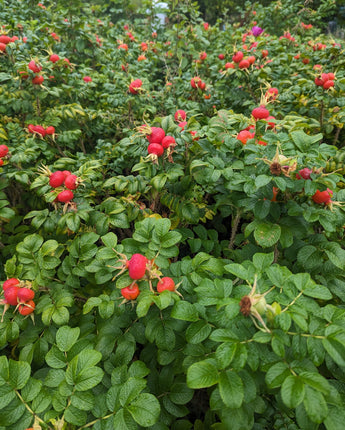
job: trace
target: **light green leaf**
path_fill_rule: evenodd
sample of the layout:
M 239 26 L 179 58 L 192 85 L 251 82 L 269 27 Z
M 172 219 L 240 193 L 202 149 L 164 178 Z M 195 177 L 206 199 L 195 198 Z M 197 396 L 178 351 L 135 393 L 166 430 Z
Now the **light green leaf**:
M 233 371 L 229 370 L 220 374 L 219 383 L 219 389 L 221 397 L 226 406 L 231 408 L 236 409 L 240 407 L 243 401 L 244 397 L 243 383 L 241 379 L 238 374 Z
M 196 389 L 209 387 L 216 384 L 219 380 L 219 376 L 218 371 L 214 364 L 213 364 L 208 361 L 203 361 L 192 364 L 188 369 L 187 372 L 187 383 L 188 387 Z
M 140 425 L 144 427 L 149 427 L 154 425 L 158 420 L 160 412 L 160 406 L 159 402 L 155 396 L 151 394 L 147 393 L 142 393 L 138 398 L 138 399 L 131 403 L 127 408 L 130 413 L 135 421 Z
M 305 386 L 305 394 L 303 402 L 307 413 L 309 417 L 313 422 L 318 423 L 322 423 L 327 416 L 328 412 L 328 408 L 325 400 L 321 392 L 315 390 L 309 386 Z
M 29 380 L 31 372 L 31 367 L 27 362 L 21 361 L 16 361 L 9 359 L 9 383 L 14 389 L 19 390 L 23 388 Z
M 68 326 L 64 326 L 59 328 L 56 334 L 56 343 L 61 352 L 65 352 L 69 351 L 76 342 L 80 334 L 80 328 L 78 327 L 72 328 Z
M 189 321 L 194 322 L 198 320 L 198 313 L 194 306 L 190 303 L 185 301 L 180 301 L 175 303 L 172 309 L 171 313 L 171 317 L 177 319 L 185 321 Z
M 277 243 L 280 237 L 281 233 L 281 229 L 279 225 L 265 222 L 267 223 L 261 223 L 256 226 L 254 231 L 254 235 L 255 239 L 260 246 L 265 247 L 270 247 Z
M 305 394 L 305 385 L 300 377 L 293 375 L 289 375 L 284 381 L 281 388 L 281 396 L 284 403 L 287 407 L 291 408 L 295 408 L 303 401 Z

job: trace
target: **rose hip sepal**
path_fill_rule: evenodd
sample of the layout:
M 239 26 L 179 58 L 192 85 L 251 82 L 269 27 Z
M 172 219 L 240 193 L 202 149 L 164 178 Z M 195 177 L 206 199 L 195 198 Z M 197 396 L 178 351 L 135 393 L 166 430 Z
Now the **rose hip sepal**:
M 20 305 L 18 308 L 19 313 L 24 316 L 28 315 L 34 312 L 35 306 L 35 304 L 33 300 L 29 300 L 29 301 L 25 303 Z

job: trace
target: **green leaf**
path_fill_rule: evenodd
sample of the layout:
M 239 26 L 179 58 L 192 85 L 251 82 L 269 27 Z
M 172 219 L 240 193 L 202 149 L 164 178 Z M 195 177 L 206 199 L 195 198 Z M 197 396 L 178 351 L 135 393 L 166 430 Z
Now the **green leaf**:
M 305 394 L 303 402 L 307 413 L 309 417 L 313 422 L 318 423 L 322 423 L 327 416 L 328 412 L 328 408 L 325 400 L 321 392 L 317 391 L 307 385 L 305 388 Z
M 208 361 L 203 361 L 192 364 L 188 369 L 187 372 L 187 383 L 188 387 L 196 389 L 209 387 L 215 385 L 219 380 L 219 376 L 218 371 L 214 364 L 213 364 Z
M 169 248 L 175 245 L 182 240 L 182 235 L 176 231 L 170 231 L 165 235 L 161 237 L 160 242 L 161 246 L 164 248 Z
M 260 188 L 266 185 L 271 182 L 272 178 L 271 176 L 265 175 L 260 175 L 255 178 L 255 184 L 257 188 Z
M 116 384 L 111 387 L 108 391 L 106 397 L 106 404 L 109 410 L 113 412 L 119 408 L 120 406 L 119 400 L 119 396 L 120 388 L 121 388 L 120 384 Z
M 244 266 L 240 264 L 234 263 L 233 264 L 229 264 L 224 266 L 224 269 L 232 274 L 237 277 L 244 280 L 248 279 L 248 270 L 244 268 Z
M 126 408 L 130 413 L 135 421 L 140 425 L 144 427 L 149 427 L 154 425 L 158 420 L 160 412 L 160 406 L 159 402 L 155 396 L 151 394 L 147 393 L 143 393 L 133 402 Z
M 281 229 L 279 225 L 278 224 L 266 223 L 261 223 L 256 226 L 254 231 L 254 235 L 255 239 L 260 246 L 264 247 L 268 247 L 272 246 L 276 243 L 277 243 L 280 237 L 281 233 Z
M 141 293 L 139 296 L 136 308 L 136 311 L 138 318 L 142 318 L 142 317 L 146 316 L 150 308 L 153 301 L 153 295 L 145 295 Z
M 328 395 L 330 388 L 329 382 L 323 376 L 316 372 L 301 372 L 300 371 L 299 376 L 303 381 L 305 383 L 314 389 L 326 395 Z
M 115 414 L 113 422 L 113 427 L 111 427 L 115 430 L 137 430 L 138 428 L 137 424 L 136 423 L 133 419 L 128 410 L 122 408 Z
M 342 367 L 345 367 L 345 330 L 341 327 L 334 325 L 329 325 L 325 331 L 325 335 L 327 338 L 322 340 L 323 345 L 326 351 L 337 364 Z
M 115 248 L 115 247 L 117 244 L 117 236 L 112 232 L 110 232 L 105 235 L 101 237 L 101 239 L 105 246 L 109 248 Z M 114 258 L 116 257 L 116 253 L 114 251 Z
M 25 402 L 27 402 L 27 403 L 31 401 L 38 395 L 41 390 L 42 386 L 42 382 L 39 380 L 30 377 L 28 381 L 28 382 L 23 389 L 22 388 L 21 394 Z
M 66 422 L 79 426 L 86 424 L 87 418 L 87 413 L 83 411 L 80 410 L 72 405 L 71 405 L 67 407 L 68 408 L 64 411 L 64 415 Z
M 324 421 L 324 424 L 327 430 L 343 430 L 344 426 L 345 418 L 345 409 L 338 406 L 330 405 L 328 405 L 329 412 L 327 416 Z
M 223 369 L 229 366 L 235 355 L 237 347 L 237 343 L 227 342 L 225 342 L 218 346 L 217 350 L 216 351 L 216 357 L 217 363 L 219 368 Z
M 46 363 L 51 367 L 55 369 L 60 369 L 65 367 L 67 359 L 62 351 L 60 351 L 54 344 L 51 349 L 48 352 L 45 357 Z
M 334 265 L 340 269 L 344 270 L 345 252 L 345 250 L 341 248 L 340 244 L 335 242 L 328 242 L 326 246 L 325 247 L 325 251 L 329 259 Z
M 192 399 L 194 392 L 194 391 L 187 386 L 186 383 L 182 382 L 178 383 L 178 382 L 171 385 L 169 393 L 169 397 L 172 402 L 178 405 L 182 405 L 186 404 Z
M 95 306 L 99 306 L 102 302 L 102 301 L 103 300 L 98 297 L 90 297 L 84 305 L 83 308 L 83 314 L 86 314 L 90 312 Z
M 16 398 L 5 407 L 1 409 L 0 410 L 0 426 L 4 426 L 4 428 L 9 428 L 12 424 L 16 423 L 20 420 L 24 413 L 26 409 L 24 404 L 20 402 L 18 398 Z M 17 423 L 14 428 L 18 428 Z
M 80 328 L 78 327 L 72 328 L 68 326 L 64 326 L 59 328 L 56 334 L 56 343 L 61 352 L 65 352 L 69 351 L 76 342 L 80 334 Z
M 0 410 L 1 410 L 7 406 L 16 396 L 15 392 L 11 386 L 6 384 L 7 385 L 0 386 Z
M 179 320 L 195 322 L 199 319 L 197 310 L 195 308 L 191 303 L 184 301 L 180 301 L 175 303 L 172 309 L 171 313 L 171 317 Z
M 27 362 L 21 361 L 14 361 L 10 359 L 9 362 L 9 383 L 14 389 L 19 390 L 23 388 L 29 380 L 31 372 L 31 367 Z
M 194 323 L 189 326 L 186 332 L 186 339 L 188 343 L 194 344 L 198 344 L 205 340 L 209 335 L 211 331 L 211 326 L 205 321 L 201 320 Z
M 284 403 L 287 407 L 291 408 L 295 408 L 303 401 L 305 394 L 305 385 L 300 377 L 293 375 L 289 375 L 284 381 L 281 388 L 281 396 Z
M 0 385 L 2 385 L 6 383 L 9 379 L 9 366 L 8 361 L 5 355 L 1 355 L 3 356 L 0 356 Z
M 308 153 L 312 145 L 321 141 L 323 137 L 324 136 L 320 133 L 316 135 L 309 135 L 304 132 L 304 131 L 301 130 L 291 131 L 290 135 L 297 148 L 303 152 Z
M 78 374 L 75 380 L 75 389 L 79 391 L 85 391 L 89 390 L 99 384 L 103 378 L 104 373 L 102 369 L 98 367 L 90 367 L 83 370 L 79 373 Z
M 65 306 L 61 306 L 61 307 L 56 308 L 52 314 L 52 320 L 53 320 L 55 324 L 60 325 L 67 324 L 69 320 L 69 313 L 68 309 Z
M 311 245 L 306 245 L 308 246 L 304 246 L 298 251 L 297 258 L 298 263 L 305 269 L 303 270 L 312 270 L 319 266 L 320 259 L 320 255 L 316 247 L 315 247 Z
M 281 386 L 284 381 L 291 373 L 287 364 L 283 362 L 279 362 L 270 367 L 266 374 L 265 379 L 267 384 L 269 388 L 276 388 L 280 386 Z
M 219 389 L 221 397 L 226 406 L 231 408 L 236 409 L 240 407 L 243 401 L 244 397 L 243 383 L 240 377 L 233 371 L 229 370 L 220 374 L 219 383 Z
M 166 235 L 169 231 L 171 227 L 171 221 L 167 218 L 163 218 L 155 220 L 155 223 L 154 230 L 156 234 L 159 238 L 161 238 Z
M 123 407 L 132 402 L 140 393 L 146 386 L 146 380 L 142 379 L 134 378 L 130 378 L 123 384 L 120 390 L 119 400 L 121 404 Z
M 139 378 L 143 378 L 149 374 L 151 372 L 150 371 L 143 361 L 136 360 L 138 361 L 134 361 L 130 366 L 128 370 L 128 376 L 130 377 Z
M 316 285 L 310 285 L 306 288 L 304 289 L 303 294 L 307 295 L 307 296 L 315 298 L 324 300 L 328 300 L 332 299 L 332 295 L 328 288 L 324 286 L 314 284 Z
M 71 397 L 71 405 L 80 410 L 85 411 L 91 411 L 94 406 L 95 400 L 95 399 L 94 395 L 90 392 L 75 392 Z
M 264 271 L 272 265 L 274 258 L 274 253 L 272 252 L 267 254 L 263 253 L 256 253 L 253 257 L 253 263 L 256 268 L 257 269 L 262 272 Z

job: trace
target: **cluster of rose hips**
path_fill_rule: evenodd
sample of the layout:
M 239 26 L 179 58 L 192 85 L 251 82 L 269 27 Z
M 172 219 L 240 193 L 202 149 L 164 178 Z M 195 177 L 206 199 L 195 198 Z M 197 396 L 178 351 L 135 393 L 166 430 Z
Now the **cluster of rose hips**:
M 36 63 L 35 60 L 31 60 L 28 65 L 28 69 L 32 71 L 35 75 L 32 79 L 31 82 L 36 85 L 41 85 L 44 81 L 44 76 L 41 74 L 42 70 L 42 66 Z M 60 58 L 57 54 L 51 54 L 49 57 L 49 61 L 53 63 L 54 64 L 61 59 Z M 25 71 L 19 71 L 19 72 L 21 79 L 27 79 L 29 78 L 29 74 Z M 71 64 L 68 58 L 64 58 L 63 61 L 64 66 L 67 67 Z M 53 79 L 54 77 L 53 75 L 48 78 Z
M 206 83 L 201 80 L 201 78 L 197 77 L 193 77 L 190 82 L 193 89 L 195 89 L 200 88 L 203 92 L 206 88 Z
M 49 184 L 54 190 L 59 191 L 54 202 L 59 202 L 67 204 L 70 203 L 74 196 L 73 190 L 77 189 L 80 184 L 82 183 L 82 179 L 73 174 L 69 171 L 66 170 L 62 171 L 58 170 L 52 173 L 47 167 L 43 167 L 39 169 L 41 173 L 49 177 Z
M 260 120 L 267 121 L 267 129 L 274 129 L 275 123 L 271 121 L 276 119 L 275 117 L 270 115 L 269 111 L 265 106 L 265 104 L 261 104 L 260 106 L 253 109 L 252 114 L 254 121 Z M 255 136 L 255 125 L 249 125 L 246 129 L 242 130 L 237 134 L 236 138 L 242 142 L 245 145 L 249 139 L 253 139 Z M 278 94 L 278 90 L 275 88 L 271 88 L 265 93 L 264 99 L 272 101 L 276 98 Z M 267 143 L 260 140 L 255 142 L 265 147 Z
M 313 51 L 322 50 L 326 48 L 327 46 L 326 44 L 318 43 L 314 45 L 313 46 Z
M 178 124 L 177 124 L 181 129 L 181 131 L 185 131 L 184 130 L 187 125 L 187 120 L 186 122 L 187 115 L 185 111 L 180 109 L 175 112 L 174 117 Z M 195 137 L 195 136 L 197 133 L 197 131 L 193 130 L 189 130 L 189 132 L 192 136 L 194 141 L 199 140 L 199 137 Z
M 330 72 L 328 73 L 322 73 L 322 74 L 315 77 L 315 81 L 314 81 L 317 86 L 321 86 L 326 90 L 332 87 L 334 87 L 334 83 L 335 77 L 334 73 Z
M 313 26 L 312 24 L 306 24 L 302 22 L 301 23 L 302 28 L 306 29 L 310 29 L 314 27 Z
M 296 39 L 292 36 L 290 32 L 284 32 L 284 34 L 283 35 L 279 37 L 279 40 L 283 39 L 287 39 L 293 42 L 295 42 Z
M 31 287 L 31 283 L 27 281 L 21 281 L 16 278 L 12 278 L 5 280 L 2 287 L 3 289 L 4 299 L 0 300 L 0 304 L 5 305 L 3 316 L 7 310 L 10 306 L 15 306 L 19 313 L 24 316 L 31 314 L 35 308 L 34 298 L 35 294 Z
M 31 60 L 28 65 L 28 68 L 35 73 L 34 79 L 33 77 L 31 81 L 34 84 L 40 85 L 43 83 L 44 79 L 44 77 L 40 74 L 39 74 L 42 70 L 42 66 L 38 65 L 34 60 Z M 22 78 L 26 77 L 23 74 Z
M 14 42 L 19 39 L 17 36 L 9 37 L 9 36 L 5 34 L 1 34 L 3 35 L 0 35 L 0 52 L 6 52 L 6 48 L 9 43 Z
M 3 157 L 4 158 L 8 155 L 9 149 L 7 146 L 8 145 L 0 145 L 0 165 L 1 167 L 4 163 Z
M 121 295 L 126 300 L 134 300 L 140 295 L 140 289 L 136 281 L 144 280 L 148 281 L 150 289 L 154 294 L 152 283 L 153 280 L 158 280 L 156 287 L 157 292 L 161 293 L 166 290 L 178 293 L 177 291 L 178 285 L 176 285 L 173 279 L 169 277 L 161 277 L 162 274 L 153 260 L 150 260 L 142 254 L 136 253 L 129 259 L 123 254 L 119 254 L 122 258 L 118 261 L 122 264 L 118 267 L 113 267 L 120 270 L 116 277 L 128 270 L 128 275 L 134 281 L 129 285 L 121 289 Z
M 153 157 L 153 161 L 157 161 L 157 158 L 162 156 L 164 154 L 164 150 L 170 148 L 170 154 L 172 149 L 176 146 L 176 142 L 174 137 L 169 135 L 165 135 L 165 131 L 160 127 L 151 127 L 147 125 L 140 127 L 140 131 L 145 135 L 148 140 L 149 144 L 147 148 L 148 153 Z
M 36 134 L 42 137 L 44 137 L 47 135 L 54 135 L 55 133 L 55 128 L 52 126 L 44 127 L 40 125 L 36 125 L 30 124 L 28 126 L 28 131 L 33 134 L 36 135 Z
M 331 189 L 327 188 L 327 189 L 323 191 L 317 190 L 312 197 L 312 199 L 315 203 L 319 204 L 332 205 L 332 200 L 333 192 Z M 318 170 L 314 168 L 313 170 L 307 167 L 306 167 L 302 169 L 296 174 L 296 179 L 300 180 L 302 178 L 306 180 L 312 180 L 311 175 L 313 173 L 320 173 L 320 170 Z
M 54 64 L 60 60 L 60 59 L 59 55 L 55 54 L 51 54 L 48 60 Z M 69 59 L 67 58 L 65 58 L 62 60 L 65 67 L 69 66 L 71 64 Z
M 254 55 L 244 58 L 244 55 L 242 51 L 236 51 L 232 57 L 234 64 L 232 63 L 227 63 L 224 68 L 235 68 L 235 64 L 236 64 L 237 64 L 239 69 L 247 69 L 254 63 L 256 59 Z

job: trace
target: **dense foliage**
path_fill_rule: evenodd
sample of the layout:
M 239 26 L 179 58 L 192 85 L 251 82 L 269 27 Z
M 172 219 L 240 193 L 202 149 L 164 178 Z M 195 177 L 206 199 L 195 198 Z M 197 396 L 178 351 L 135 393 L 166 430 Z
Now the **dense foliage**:
M 122 0 L 91 6 L 81 1 L 44 1 L 0 0 L 0 182 L 1 308 L 3 314 L 0 326 L 0 429 L 123 429 L 184 430 L 343 429 L 345 418 L 345 312 L 344 185 L 345 61 L 343 44 L 324 35 L 317 26 L 321 15 L 309 13 L 307 22 L 291 8 L 296 1 L 273 9 L 249 4 L 239 23 L 224 25 L 224 31 L 201 20 L 196 3 L 172 0 L 166 26 L 160 25 L 154 8 L 143 9 L 135 16 Z M 278 34 L 266 29 L 279 20 Z M 289 28 L 280 27 L 292 10 Z

